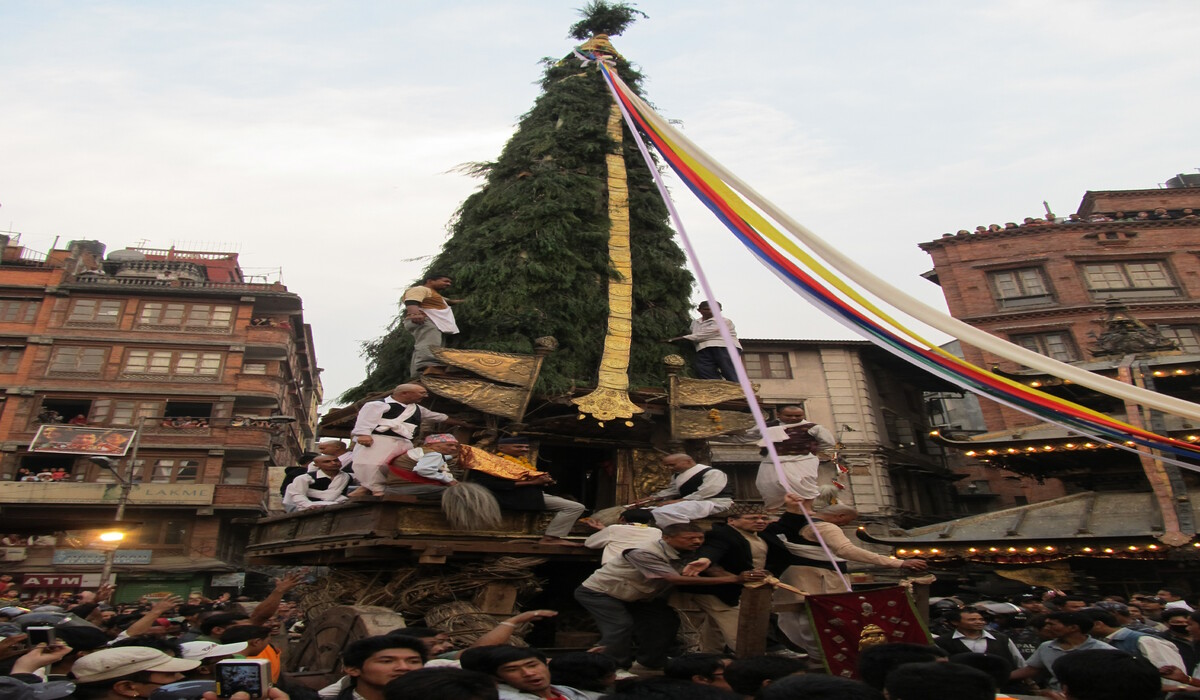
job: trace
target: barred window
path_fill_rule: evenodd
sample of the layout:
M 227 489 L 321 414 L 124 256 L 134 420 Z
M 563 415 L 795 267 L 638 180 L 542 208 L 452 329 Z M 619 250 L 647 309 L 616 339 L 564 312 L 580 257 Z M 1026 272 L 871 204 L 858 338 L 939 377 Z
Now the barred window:
M 14 373 L 18 370 L 24 351 L 24 347 L 0 347 L 0 373 Z
M 1158 329 L 1163 336 L 1176 342 L 1180 350 L 1189 354 L 1200 354 L 1200 326 L 1159 326 Z

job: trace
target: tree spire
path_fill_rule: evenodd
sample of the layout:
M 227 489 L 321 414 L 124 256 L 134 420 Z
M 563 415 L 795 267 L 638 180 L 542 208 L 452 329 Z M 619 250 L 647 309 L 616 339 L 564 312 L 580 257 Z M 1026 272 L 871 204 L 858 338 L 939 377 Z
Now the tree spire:
M 584 18 L 570 27 L 569 37 L 582 41 L 601 34 L 612 36 L 618 36 L 639 17 L 648 18 L 645 13 L 637 9 L 631 4 L 620 2 L 611 3 L 604 0 L 592 0 L 578 11 Z

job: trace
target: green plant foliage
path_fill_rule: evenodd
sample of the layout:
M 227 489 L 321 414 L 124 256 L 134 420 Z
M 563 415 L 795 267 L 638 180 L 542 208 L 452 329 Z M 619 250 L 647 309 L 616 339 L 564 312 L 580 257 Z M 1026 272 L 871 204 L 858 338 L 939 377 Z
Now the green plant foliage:
M 550 335 L 559 341 L 559 349 L 548 357 L 539 380 L 539 392 L 556 396 L 577 387 L 594 385 L 607 324 L 607 281 L 613 273 L 607 260 L 608 220 L 605 154 L 615 147 L 606 130 L 612 98 L 597 68 L 570 56 L 547 65 L 541 94 L 495 162 L 470 165 L 485 181 L 481 188 L 465 200 L 451 224 L 451 235 L 426 271 L 440 270 L 454 279 L 448 295 L 468 300 L 454 308 L 461 333 L 450 338 L 451 347 L 532 354 L 534 338 Z M 668 214 L 633 138 L 626 132 L 622 146 L 629 180 L 634 303 L 631 386 L 662 386 L 665 382 L 661 357 L 681 349 L 660 342 L 687 330 L 692 279 L 668 221 Z M 396 320 L 386 335 L 363 346 L 370 363 L 368 379 L 342 397 L 350 401 L 406 380 L 412 339 Z M 615 66 L 635 91 L 642 77 L 622 58 Z
M 626 3 L 610 3 L 603 0 L 593 0 L 580 10 L 583 19 L 570 27 L 569 37 L 582 41 L 599 34 L 605 34 L 611 37 L 619 35 L 639 17 L 648 18 L 645 13 Z

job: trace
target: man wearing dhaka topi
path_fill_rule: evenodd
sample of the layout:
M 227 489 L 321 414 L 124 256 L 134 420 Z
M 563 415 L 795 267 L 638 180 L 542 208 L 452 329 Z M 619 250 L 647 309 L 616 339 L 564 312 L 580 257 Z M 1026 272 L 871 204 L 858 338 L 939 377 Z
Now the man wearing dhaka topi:
M 384 496 L 389 458 L 413 448 L 413 441 L 423 422 L 435 422 L 453 426 L 462 426 L 466 424 L 445 414 L 420 407 L 418 403 L 429 395 L 427 390 L 419 384 L 403 384 L 396 387 L 390 396 L 363 404 L 358 413 L 356 422 L 351 434 L 356 442 L 352 464 L 353 474 L 362 487 L 349 495 L 356 497 L 369 495 Z

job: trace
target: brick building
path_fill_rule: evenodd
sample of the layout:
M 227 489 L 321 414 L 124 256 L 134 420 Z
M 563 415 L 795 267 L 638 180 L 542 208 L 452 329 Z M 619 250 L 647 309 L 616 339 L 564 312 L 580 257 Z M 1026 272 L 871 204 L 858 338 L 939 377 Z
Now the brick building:
M 953 317 L 1036 352 L 1117 380 L 1196 402 L 1200 392 L 1200 175 L 1180 175 L 1157 189 L 1086 192 L 1077 212 L 1066 217 L 1026 218 L 1022 224 L 981 226 L 921 244 L 935 265 L 925 276 L 941 286 Z M 1197 515 L 1189 493 L 1200 487 L 1199 475 L 1160 460 L 1155 453 L 1121 450 L 988 401 L 980 403 L 987 432 L 944 431 L 935 439 L 959 450 L 968 460 L 969 480 L 995 493 L 1018 486 L 1029 505 L 911 531 L 903 538 L 886 541 L 913 555 L 1004 564 L 1035 564 L 1066 560 L 1061 585 L 1083 591 L 1095 586 L 1116 592 L 1151 588 L 1165 581 L 1185 585 L 1195 577 L 1200 542 L 1195 542 Z M 972 363 L 1125 421 L 1182 440 L 1200 442 L 1200 430 L 1183 418 L 1146 409 L 1011 362 L 965 344 L 962 355 Z M 1128 560 L 1146 560 L 1148 566 L 1131 566 Z
M 28 594 L 49 587 L 85 585 L 100 571 L 101 552 L 88 548 L 99 529 L 111 529 L 119 491 L 115 475 L 81 455 L 32 453 L 27 448 L 41 424 L 63 421 L 141 430 L 124 527 L 128 534 L 115 556 L 119 600 L 131 599 L 150 590 L 186 593 L 211 585 L 204 572 L 237 570 L 247 522 L 266 511 L 269 466 L 294 464 L 313 437 L 321 389 L 309 325 L 303 323 L 301 299 L 281 284 L 246 281 L 234 253 L 141 249 L 117 250 L 105 257 L 102 243 L 74 240 L 66 249 L 37 254 L 0 235 L 0 379 L 6 389 L 0 399 L 0 501 L 5 533 L 23 546 L 4 547 L 6 573 L 29 577 Z M 66 471 L 64 478 L 48 483 L 21 482 L 21 472 Z M 67 583 L 44 574 L 67 575 Z

